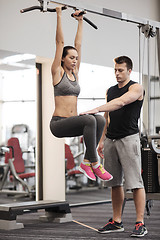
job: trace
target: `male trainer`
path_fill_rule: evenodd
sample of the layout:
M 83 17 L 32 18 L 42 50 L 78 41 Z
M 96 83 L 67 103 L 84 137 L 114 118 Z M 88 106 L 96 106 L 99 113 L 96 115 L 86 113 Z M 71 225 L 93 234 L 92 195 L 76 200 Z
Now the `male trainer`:
M 126 56 L 121 56 L 114 59 L 115 65 L 115 74 L 118 84 L 109 88 L 107 91 L 107 103 L 92 110 L 80 114 L 95 114 L 101 112 L 105 112 L 106 123 L 98 148 L 98 152 L 101 157 L 105 159 L 105 168 L 112 174 L 113 178 L 111 181 L 106 183 L 106 187 L 111 187 L 111 192 L 113 213 L 112 217 L 104 227 L 98 229 L 99 233 L 121 232 L 125 230 L 122 223 L 122 208 L 124 200 L 124 195 L 123 184 L 126 190 L 132 190 L 136 212 L 136 220 L 135 227 L 131 235 L 133 237 L 142 237 L 147 234 L 147 230 L 144 224 L 145 194 L 143 182 L 141 174 L 141 160 L 140 141 L 138 125 L 138 121 L 141 109 L 143 103 L 144 93 L 142 86 L 136 82 L 130 80 L 130 76 L 133 66 L 132 60 Z

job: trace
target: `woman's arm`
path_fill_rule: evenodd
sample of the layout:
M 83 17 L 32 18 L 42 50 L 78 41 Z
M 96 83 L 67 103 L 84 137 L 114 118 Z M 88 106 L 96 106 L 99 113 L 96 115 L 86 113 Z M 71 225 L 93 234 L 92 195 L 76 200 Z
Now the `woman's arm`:
M 77 48 L 78 55 L 77 70 L 76 68 L 77 73 L 78 73 L 80 65 L 81 59 L 81 50 L 82 40 L 83 24 L 83 17 L 82 15 L 78 17 L 77 16 L 80 12 L 81 11 L 76 11 L 74 14 L 74 16 L 78 21 L 77 33 L 76 34 L 74 43 L 76 50 Z
M 56 50 L 54 60 L 51 68 L 52 76 L 54 80 L 53 84 L 55 85 L 61 76 L 61 62 L 62 56 L 64 45 L 64 38 L 62 28 L 61 17 L 62 13 L 61 6 L 60 6 L 56 8 L 57 17 L 57 21 L 56 36 Z

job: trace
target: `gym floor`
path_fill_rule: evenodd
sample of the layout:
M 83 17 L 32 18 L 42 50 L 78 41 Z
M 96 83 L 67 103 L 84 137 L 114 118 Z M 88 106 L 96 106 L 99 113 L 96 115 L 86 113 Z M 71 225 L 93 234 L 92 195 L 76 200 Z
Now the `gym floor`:
M 123 222 L 125 231 L 121 233 L 99 234 L 96 229 L 106 224 L 108 220 L 112 215 L 112 208 L 110 200 L 110 189 L 91 189 L 88 191 L 74 191 L 67 194 L 66 199 L 70 203 L 73 220 L 72 222 L 57 224 L 59 223 L 41 222 L 39 219 L 39 217 L 44 215 L 44 210 L 41 210 L 35 213 L 30 213 L 18 216 L 17 222 L 20 222 L 24 224 L 24 228 L 22 229 L 6 231 L 7 230 L 0 230 L 0 240 L 9 240 L 13 239 L 20 240 L 50 240 L 55 239 L 60 240 L 64 239 L 75 240 L 75 239 L 80 240 L 84 239 L 88 240 L 93 239 L 93 240 L 106 239 L 117 239 L 122 240 L 131 239 L 130 234 L 133 230 L 135 219 L 135 211 L 134 204 L 132 200 L 126 202 L 123 214 Z M 149 233 L 145 237 L 145 239 L 152 239 L 156 240 L 160 239 L 160 226 L 159 228 L 160 220 L 160 202 L 155 199 L 152 203 L 151 211 L 149 217 L 145 212 L 145 223 L 147 227 Z M 73 207 L 73 204 L 77 203 L 86 202 L 99 201 L 102 200 L 108 200 L 108 203 L 93 204 L 86 206 L 77 207 Z M 15 201 L 15 199 L 11 198 L 6 198 L 6 196 L 0 195 L 0 202 L 1 204 Z M 29 199 L 24 199 L 16 199 L 17 203 L 19 201 L 29 201 Z

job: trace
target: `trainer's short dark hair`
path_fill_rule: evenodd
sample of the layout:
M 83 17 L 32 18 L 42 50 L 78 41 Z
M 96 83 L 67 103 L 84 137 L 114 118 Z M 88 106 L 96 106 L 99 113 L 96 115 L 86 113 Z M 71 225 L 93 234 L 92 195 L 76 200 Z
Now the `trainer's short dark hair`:
M 125 56 L 120 56 L 116 58 L 115 57 L 114 62 L 118 64 L 126 63 L 127 67 L 127 70 L 131 69 L 132 71 L 133 67 L 133 63 L 131 59 L 129 57 Z

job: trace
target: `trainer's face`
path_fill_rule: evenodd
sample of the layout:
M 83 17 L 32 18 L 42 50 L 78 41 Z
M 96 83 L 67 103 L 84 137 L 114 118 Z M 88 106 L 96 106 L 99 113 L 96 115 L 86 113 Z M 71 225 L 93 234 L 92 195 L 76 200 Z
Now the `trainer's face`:
M 64 66 L 69 70 L 74 70 L 77 64 L 78 58 L 78 54 L 76 50 L 75 49 L 71 49 L 67 51 L 69 52 L 68 53 L 64 59 L 63 57 Z
M 126 64 L 126 63 L 119 64 L 115 63 L 115 75 L 118 83 L 120 83 L 130 80 L 130 77 L 131 69 L 128 70 Z

